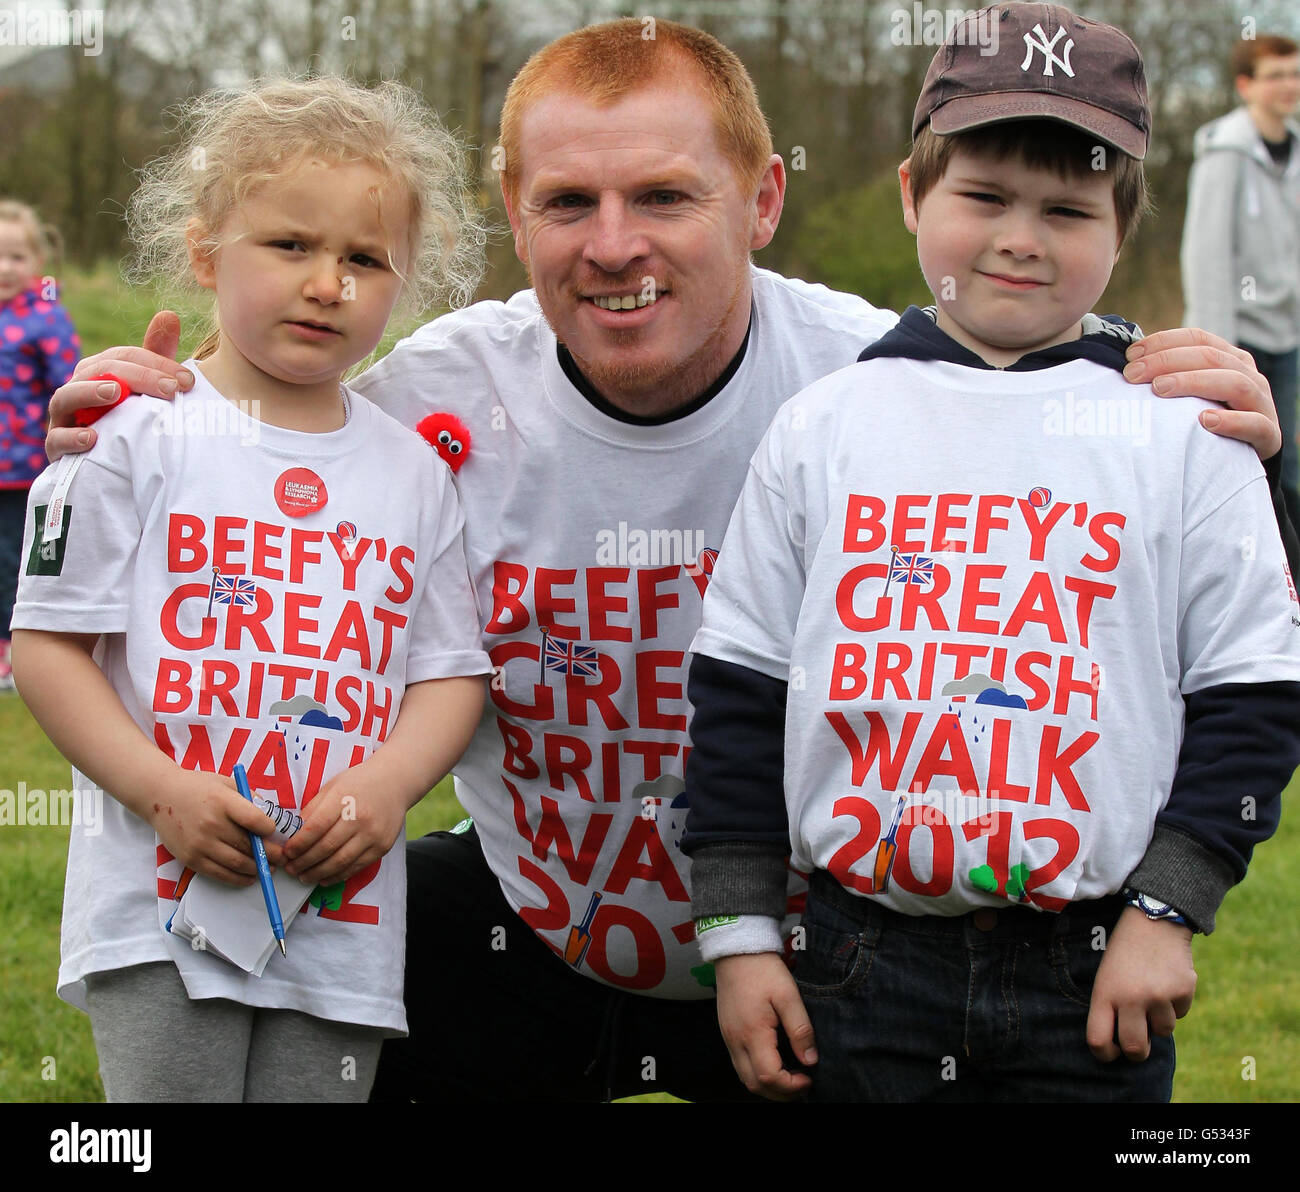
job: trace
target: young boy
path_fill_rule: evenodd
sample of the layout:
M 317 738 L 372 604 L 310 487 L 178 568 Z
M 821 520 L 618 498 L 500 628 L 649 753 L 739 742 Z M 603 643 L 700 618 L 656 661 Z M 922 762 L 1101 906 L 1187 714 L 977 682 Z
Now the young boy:
M 982 54 L 970 20 L 936 54 L 915 112 L 913 153 L 900 168 L 904 213 L 937 307 L 910 311 L 853 365 L 808 388 L 784 406 L 757 452 L 707 594 L 691 674 L 694 747 L 686 774 L 695 917 L 704 957 L 715 960 L 720 1022 L 741 1079 L 767 1096 L 889 1100 L 1169 1099 L 1174 1065 L 1172 1030 L 1195 992 L 1190 943 L 1277 821 L 1279 794 L 1300 758 L 1300 614 L 1259 465 L 1249 452 L 1197 433 L 1197 405 L 1161 403 L 1122 381 L 1129 325 L 1089 315 L 1142 208 L 1149 115 L 1141 56 L 1123 33 L 1050 5 L 1004 5 L 972 18 L 997 29 L 996 54 Z M 787 862 L 813 874 L 794 984 L 782 960 L 778 925 Z M 1192 813 L 1152 834 L 1172 788 Z M 812 1075 L 781 1066 L 778 1025 Z

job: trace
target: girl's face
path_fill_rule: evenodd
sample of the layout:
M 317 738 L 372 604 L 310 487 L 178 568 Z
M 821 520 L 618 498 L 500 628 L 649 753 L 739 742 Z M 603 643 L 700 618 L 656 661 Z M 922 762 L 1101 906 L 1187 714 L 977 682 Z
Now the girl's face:
M 240 396 L 265 397 L 276 390 L 274 383 L 313 387 L 337 400 L 337 383 L 347 368 L 366 357 L 377 345 L 401 290 L 410 255 L 409 196 L 403 187 L 363 163 L 338 164 L 312 161 L 285 177 L 259 188 L 228 218 L 218 237 L 222 246 L 208 255 L 192 244 L 191 258 L 198 282 L 216 293 L 222 342 L 212 360 L 226 383 L 240 383 Z
M 39 275 L 42 263 L 39 254 L 31 241 L 29 231 L 25 225 L 17 220 L 0 220 L 0 301 L 11 299 L 31 285 Z

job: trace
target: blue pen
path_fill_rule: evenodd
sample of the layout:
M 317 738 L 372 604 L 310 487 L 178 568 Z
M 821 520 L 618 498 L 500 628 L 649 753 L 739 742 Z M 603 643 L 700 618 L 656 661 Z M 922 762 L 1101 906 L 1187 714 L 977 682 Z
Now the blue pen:
M 280 910 L 264 845 L 260 836 L 250 831 L 250 835 L 260 883 L 273 932 L 283 956 L 288 957 L 284 940 L 285 934 Z M 239 793 L 252 804 L 253 800 L 243 764 L 236 764 L 233 769 L 233 775 Z

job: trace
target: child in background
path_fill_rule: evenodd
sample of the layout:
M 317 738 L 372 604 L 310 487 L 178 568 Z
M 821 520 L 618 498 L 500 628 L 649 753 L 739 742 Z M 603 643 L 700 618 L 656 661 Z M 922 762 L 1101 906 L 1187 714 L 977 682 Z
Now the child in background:
M 147 170 L 128 217 L 143 268 L 214 291 L 218 330 L 188 365 L 197 383 L 173 404 L 137 395 L 108 412 L 76 477 L 55 464 L 33 488 L 15 624 L 15 673 L 23 698 L 74 769 L 82 815 L 71 836 L 58 993 L 89 1012 L 109 1100 L 365 1101 L 384 1036 L 404 1033 L 405 852 L 396 848 L 407 810 L 452 767 L 479 718 L 487 663 L 467 575 L 459 505 L 448 469 L 429 445 L 342 384 L 343 373 L 373 351 L 400 296 L 411 304 L 470 291 L 481 260 L 482 234 L 459 147 L 412 91 L 391 82 L 370 90 L 340 79 L 270 82 L 189 101 L 190 136 Z M 270 855 L 303 881 L 301 911 L 259 978 L 166 931 L 189 870 L 239 886 L 254 881 L 248 834 L 269 835 L 273 819 L 238 795 L 228 777 L 238 762 L 280 823 L 303 817 L 297 836 Z
M 806 389 L 783 407 L 755 455 L 704 603 L 688 691 L 695 708 L 687 785 L 694 910 L 703 956 L 715 961 L 720 1022 L 738 1072 L 750 1089 L 777 1097 L 892 1101 L 1169 1100 L 1174 1068 L 1173 1025 L 1192 1003 L 1191 932 L 1210 930 L 1221 898 L 1277 823 L 1281 792 L 1300 758 L 1300 610 L 1254 454 L 1199 434 L 1197 403 L 1164 403 L 1121 379 L 1130 327 L 1090 314 L 1146 201 L 1141 165 L 1151 128 L 1141 56 L 1124 34 L 1055 6 L 1007 3 L 966 18 L 933 59 L 914 117 L 912 154 L 900 168 L 904 215 L 937 306 L 911 310 L 853 365 Z M 787 862 L 813 875 L 793 980 L 783 963 L 778 927 Z M 1185 810 L 1176 824 L 1152 830 L 1173 789 Z M 778 1027 L 808 1071 L 781 1067 Z
M 44 226 L 30 206 L 10 200 L 0 200 L 0 692 L 13 690 L 10 662 L 10 624 L 16 590 L 28 492 L 45 465 L 44 442 L 47 411 L 51 394 L 69 379 L 80 356 L 80 344 L 72 323 L 57 300 L 53 278 L 43 276 L 52 255 L 52 230 Z

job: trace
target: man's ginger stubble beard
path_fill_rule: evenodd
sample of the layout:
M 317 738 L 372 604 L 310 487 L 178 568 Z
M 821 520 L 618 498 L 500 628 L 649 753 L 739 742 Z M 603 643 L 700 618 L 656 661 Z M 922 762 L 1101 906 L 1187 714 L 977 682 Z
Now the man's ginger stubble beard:
M 747 294 L 749 259 L 747 251 L 743 268 L 737 277 L 735 288 L 721 319 L 695 353 L 686 361 L 611 363 L 603 366 L 584 359 L 557 335 L 557 339 L 569 350 L 580 371 L 604 398 L 624 412 L 638 416 L 651 417 L 667 413 L 686 405 L 708 389 L 726 368 L 743 338 L 731 350 L 723 343 L 735 313 Z M 616 347 L 636 345 L 642 334 L 639 329 L 603 332 Z M 642 287 L 640 275 L 628 283 L 622 292 L 638 292 Z M 599 287 L 613 290 L 620 289 L 619 279 L 601 279 Z M 584 301 L 577 288 L 567 295 L 574 302 Z M 670 277 L 663 293 L 673 294 L 673 283 Z M 554 333 L 555 329 L 543 308 L 542 314 Z

